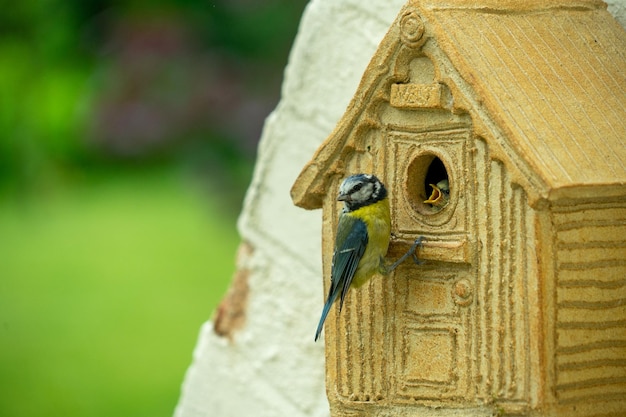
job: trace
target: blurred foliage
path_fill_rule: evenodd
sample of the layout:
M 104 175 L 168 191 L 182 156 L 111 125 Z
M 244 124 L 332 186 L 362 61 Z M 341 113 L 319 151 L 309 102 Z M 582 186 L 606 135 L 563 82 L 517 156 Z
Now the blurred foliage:
M 305 0 L 178 0 L 27 0 L 6 4 L 0 16 L 0 383 L 6 390 L 0 398 L 0 416 L 169 416 L 173 412 L 200 324 L 209 317 L 227 287 L 234 265 L 234 254 L 238 241 L 235 218 L 252 171 L 252 163 L 263 120 L 277 103 L 282 74 Z
M 283 67 L 305 2 L 288 0 L 247 1 L 237 0 L 208 2 L 199 0 L 121 1 L 79 1 L 39 0 L 21 2 L 5 9 L 0 18 L 0 184 L 22 191 L 30 189 L 45 177 L 46 182 L 63 181 L 75 171 L 121 164 L 189 163 L 208 176 L 222 177 L 215 184 L 224 184 L 224 178 L 234 178 L 228 187 L 243 190 L 251 170 L 241 173 L 242 163 L 250 167 L 263 121 L 277 102 Z

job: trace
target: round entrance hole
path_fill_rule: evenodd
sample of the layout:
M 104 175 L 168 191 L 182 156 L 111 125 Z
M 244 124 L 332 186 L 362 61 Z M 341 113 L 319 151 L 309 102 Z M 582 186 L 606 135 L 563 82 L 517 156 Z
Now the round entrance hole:
M 435 214 L 443 210 L 449 204 L 450 188 L 450 181 L 447 169 L 441 158 L 437 155 L 433 153 L 423 153 L 414 158 L 408 167 L 407 178 L 407 190 L 410 203 L 415 210 L 422 214 L 427 215 Z

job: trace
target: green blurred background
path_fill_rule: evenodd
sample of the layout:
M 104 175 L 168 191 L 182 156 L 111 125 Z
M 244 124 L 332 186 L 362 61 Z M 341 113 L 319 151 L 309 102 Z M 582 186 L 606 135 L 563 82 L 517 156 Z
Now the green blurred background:
M 248 181 L 263 120 L 277 103 L 283 68 L 305 4 L 305 0 L 144 1 L 28 0 L 6 4 L 0 17 L 0 416 L 171 416 L 201 324 L 210 317 L 226 289 L 234 269 L 234 255 L 239 240 L 234 225 Z

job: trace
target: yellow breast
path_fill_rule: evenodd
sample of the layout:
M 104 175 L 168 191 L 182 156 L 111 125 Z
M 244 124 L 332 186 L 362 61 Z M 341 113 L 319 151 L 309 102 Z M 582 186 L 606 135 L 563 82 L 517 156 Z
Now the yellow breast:
M 352 282 L 352 286 L 359 287 L 365 283 L 371 276 L 380 271 L 381 261 L 386 255 L 388 249 L 391 229 L 389 201 L 386 198 L 378 202 L 360 208 L 348 214 L 359 218 L 366 223 L 368 234 L 368 243 L 365 251 L 356 271 Z

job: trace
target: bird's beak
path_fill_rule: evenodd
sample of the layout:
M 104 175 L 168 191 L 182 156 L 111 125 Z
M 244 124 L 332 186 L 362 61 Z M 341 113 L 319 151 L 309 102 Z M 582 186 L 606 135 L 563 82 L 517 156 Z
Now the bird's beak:
M 433 184 L 429 184 L 432 188 L 433 190 L 430 196 L 427 200 L 424 201 L 424 203 L 436 205 L 440 203 L 444 199 L 444 195 L 440 189 L 440 188 Z
M 350 201 L 350 196 L 347 194 L 339 194 L 337 198 L 337 201 Z

